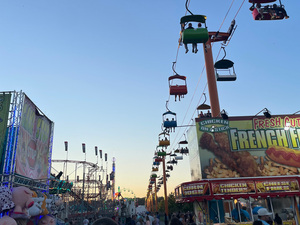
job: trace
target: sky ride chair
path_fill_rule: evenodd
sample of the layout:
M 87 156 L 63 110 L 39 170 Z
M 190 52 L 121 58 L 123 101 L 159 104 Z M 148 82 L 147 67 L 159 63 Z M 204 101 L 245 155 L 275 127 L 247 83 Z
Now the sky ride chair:
M 206 25 L 206 16 L 202 15 L 195 15 L 191 14 L 193 15 L 188 15 L 181 18 L 180 22 L 182 31 L 182 35 L 181 39 L 184 44 L 190 44 L 205 43 L 208 41 L 209 37 L 208 31 Z M 190 22 L 199 22 L 197 23 L 205 24 L 205 27 L 203 28 L 188 29 L 184 29 L 186 24 Z
M 163 159 L 159 157 L 155 159 L 155 162 L 162 162 L 163 160 Z
M 158 146 L 156 147 L 156 151 L 155 153 L 156 157 L 155 161 L 163 162 L 161 161 L 163 161 L 162 158 L 159 157 L 163 157 L 167 155 L 166 151 L 164 149 L 165 146 Z M 156 160 L 157 159 L 159 160 Z
M 169 146 L 170 144 L 170 139 L 169 141 L 170 135 L 167 133 L 163 132 L 159 134 L 159 145 L 160 147 L 165 146 Z
M 153 166 L 159 166 L 160 164 L 160 162 L 153 162 Z
M 180 149 L 180 153 L 182 154 L 186 154 L 186 156 L 189 152 L 188 147 L 188 141 L 186 140 L 186 136 L 185 139 L 185 140 L 179 142 L 178 145 L 179 145 L 178 149 Z M 185 134 L 183 135 L 185 136 Z
M 163 113 L 163 127 L 169 129 L 170 129 L 170 131 L 174 130 L 175 132 L 175 127 L 177 127 L 177 124 L 176 113 L 172 112 L 168 110 L 167 112 Z
M 260 4 L 276 2 L 276 0 L 249 0 L 250 3 L 252 3 L 252 5 L 250 8 L 251 12 L 252 10 L 252 15 L 254 20 L 277 20 L 288 19 L 289 17 L 286 12 L 286 11 L 283 4 L 282 6 L 281 0 L 279 0 L 279 5 L 275 4 L 271 5 L 262 5 Z
M 162 157 L 167 155 L 168 154 L 164 151 L 158 151 L 157 153 L 157 157 L 158 156 Z M 161 163 L 162 159 L 161 158 L 157 158 L 158 161 L 159 159 Z
M 236 74 L 234 68 L 234 64 L 231 60 L 225 59 L 224 59 L 226 55 L 226 52 L 224 47 L 222 47 L 224 51 L 225 54 L 223 58 L 215 63 L 214 65 L 215 71 L 215 73 L 217 81 L 235 81 L 236 79 Z
M 178 75 L 174 68 L 176 62 L 173 62 L 173 64 L 172 69 L 175 74 L 176 75 L 171 76 L 168 78 L 169 84 L 169 91 L 170 95 L 174 95 L 175 97 L 175 102 L 177 97 L 178 95 L 178 98 L 179 102 L 181 97 L 182 98 L 188 93 L 187 89 L 186 78 L 185 76 Z
M 152 167 L 152 172 L 158 172 L 158 167 Z

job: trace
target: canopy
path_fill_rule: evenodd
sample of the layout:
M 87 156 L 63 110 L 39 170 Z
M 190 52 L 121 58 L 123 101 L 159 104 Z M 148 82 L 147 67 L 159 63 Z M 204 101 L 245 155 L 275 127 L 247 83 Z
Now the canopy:
M 168 115 L 168 114 L 176 116 L 176 113 L 170 111 L 166 111 L 168 112 L 163 113 L 163 116 Z
M 205 23 L 206 19 L 206 16 L 204 15 L 189 15 L 182 17 L 180 21 L 181 24 L 189 22 L 196 22 Z
M 177 75 L 179 74 L 171 76 L 167 79 L 171 80 L 176 79 L 186 80 L 186 77 L 185 76 Z

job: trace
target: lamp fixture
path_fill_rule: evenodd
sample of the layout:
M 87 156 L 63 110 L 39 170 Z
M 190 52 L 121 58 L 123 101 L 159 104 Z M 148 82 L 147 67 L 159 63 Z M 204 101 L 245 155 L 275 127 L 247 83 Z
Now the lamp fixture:
M 272 116 L 270 111 L 266 108 L 263 109 L 256 114 L 255 116 L 256 116 L 260 113 L 263 112 L 263 113 L 265 117 L 270 119 Z
M 227 112 L 223 109 L 220 113 L 221 116 L 224 120 L 228 120 L 228 116 Z
M 295 115 L 300 112 L 300 110 L 298 111 L 297 111 L 291 115 Z

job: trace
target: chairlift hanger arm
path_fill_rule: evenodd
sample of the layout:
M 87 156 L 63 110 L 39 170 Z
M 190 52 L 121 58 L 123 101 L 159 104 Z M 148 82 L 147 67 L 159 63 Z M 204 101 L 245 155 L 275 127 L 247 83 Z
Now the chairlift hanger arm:
M 194 14 L 188 9 L 188 1 L 190 0 L 186 0 L 185 6 L 187 11 L 192 15 Z

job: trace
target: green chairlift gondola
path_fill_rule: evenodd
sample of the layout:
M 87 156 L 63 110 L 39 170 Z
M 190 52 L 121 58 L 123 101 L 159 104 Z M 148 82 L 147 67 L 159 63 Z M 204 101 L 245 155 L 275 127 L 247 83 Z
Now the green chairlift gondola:
M 182 41 L 184 44 L 201 43 L 205 43 L 209 38 L 208 29 L 207 31 L 206 24 L 206 16 L 202 15 L 188 15 L 181 18 L 180 22 L 182 30 Z M 190 22 L 196 22 L 203 23 L 205 24 L 205 28 L 186 29 L 184 29 L 185 25 Z

